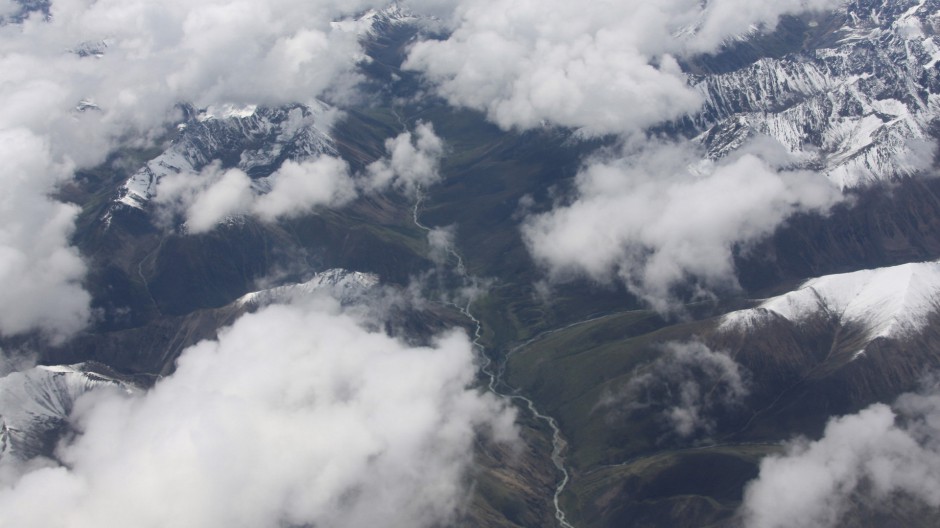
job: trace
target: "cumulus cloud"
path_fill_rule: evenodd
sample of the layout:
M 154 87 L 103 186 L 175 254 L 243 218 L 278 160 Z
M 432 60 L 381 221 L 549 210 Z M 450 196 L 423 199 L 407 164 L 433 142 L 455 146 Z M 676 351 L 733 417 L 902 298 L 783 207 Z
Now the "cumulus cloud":
M 154 200 L 165 222 L 170 222 L 175 215 L 183 215 L 190 232 L 199 233 L 211 230 L 219 221 L 228 216 L 239 214 L 249 207 L 253 199 L 250 177 L 239 169 L 222 170 L 220 163 L 213 163 L 197 174 L 185 172 L 167 175 L 160 180 Z
M 70 157 L 82 166 L 99 162 L 120 138 L 136 134 L 146 136 L 154 127 L 176 118 L 172 110 L 178 102 L 188 102 L 195 106 L 264 104 L 271 105 L 293 102 L 311 102 L 339 86 L 346 87 L 362 55 L 356 34 L 331 26 L 331 21 L 383 2 L 356 1 L 350 2 L 279 0 L 271 3 L 252 0 L 190 3 L 178 1 L 158 5 L 142 0 L 127 2 L 74 0 L 53 3 L 50 21 L 34 16 L 21 24 L 2 26 L 3 95 L 8 107 L 1 124 L 25 126 L 42 135 L 48 135 L 54 154 Z M 97 111 L 86 113 L 77 122 L 73 109 L 82 99 L 97 104 Z M 90 47 L 101 53 L 91 55 L 74 52 Z
M 349 168 L 345 161 L 329 156 L 322 156 L 317 158 L 300 162 L 286 161 L 270 178 L 271 190 L 259 198 L 252 208 L 253 212 L 262 218 L 269 221 L 282 217 L 297 216 L 311 211 L 318 206 L 338 206 L 349 202 L 356 197 L 355 185 L 349 174 Z
M 824 212 L 841 198 L 838 190 L 818 174 L 785 168 L 786 155 L 760 143 L 718 162 L 702 160 L 698 152 L 686 145 L 653 143 L 640 146 L 638 150 L 621 152 L 612 159 L 594 159 L 577 174 L 574 202 L 528 218 L 522 228 L 525 241 L 535 259 L 546 268 L 554 279 L 560 280 L 584 274 L 596 281 L 621 280 L 631 291 L 661 311 L 671 310 L 675 302 L 674 288 L 693 280 L 700 294 L 737 287 L 733 258 L 734 246 L 749 244 L 769 235 L 791 215 L 798 212 Z
M 116 147 L 151 142 L 165 124 L 179 120 L 175 106 L 182 101 L 198 107 L 311 103 L 320 96 L 340 102 L 359 78 L 355 66 L 365 58 L 354 25 L 331 23 L 371 8 L 383 8 L 388 1 L 212 0 L 194 3 L 177 0 L 155 4 L 146 0 L 64 0 L 51 3 L 50 16 L 29 16 L 19 23 L 0 25 L 0 98 L 5 104 L 0 120 L 0 132 L 23 130 L 39 138 L 49 150 L 45 158 L 60 166 L 90 167 L 102 162 Z M 595 133 L 619 132 L 682 114 L 698 104 L 697 96 L 687 89 L 671 55 L 721 40 L 735 26 L 772 22 L 779 14 L 827 2 L 787 0 L 756 7 L 740 0 L 712 1 L 702 8 L 693 0 L 658 3 L 633 2 L 582 6 L 556 1 L 548 5 L 491 0 L 438 1 L 414 0 L 409 4 L 416 12 L 440 14 L 453 30 L 447 40 L 418 43 L 411 52 L 409 66 L 423 71 L 453 103 L 481 109 L 504 127 L 533 127 L 545 120 Z M 392 185 L 406 192 L 435 180 L 434 153 L 439 147 L 429 129 L 419 129 L 415 140 L 399 137 L 389 147 L 394 151 L 388 164 L 374 166 L 375 185 Z M 87 308 L 75 308 L 76 264 L 66 258 L 37 290 L 37 303 L 48 284 L 66 284 L 63 294 L 75 321 L 87 318 Z M 238 205 L 243 197 L 243 180 L 228 174 L 207 196 L 212 205 Z M 24 311 L 21 323 L 0 325 L 4 333 L 54 326 Z M 62 176 L 39 176 L 33 188 L 36 202 L 53 193 Z M 29 213 L 17 205 L 31 200 L 9 201 L 1 213 L 6 218 L 25 217 Z M 701 25 L 682 40 L 670 36 L 697 20 Z M 6 245 L 4 255 L 28 255 L 29 247 Z M 60 255 L 75 255 L 64 236 L 58 236 Z M 261 214 L 279 214 L 273 194 Z M 68 232 L 70 221 L 61 221 L 47 232 Z M 61 219 L 69 208 L 49 205 L 58 212 L 47 217 Z M 17 8 L 7 1 L 0 5 L 0 17 Z M 63 333 L 78 326 L 75 322 L 61 326 Z M 215 214 L 193 222 L 201 227 Z M 1 267 L 13 269 L 19 264 L 12 260 Z
M 663 345 L 663 355 L 630 381 L 620 393 L 605 397 L 600 405 L 612 408 L 617 412 L 652 411 L 679 437 L 686 438 L 696 435 L 708 435 L 715 429 L 715 412 L 731 409 L 741 404 L 749 392 L 747 372 L 725 353 L 712 350 L 701 342 L 693 341 L 687 343 L 673 342 Z
M 493 396 L 470 388 L 476 368 L 471 344 L 465 333 L 452 332 L 439 336 L 430 346 L 414 347 L 365 327 L 331 300 L 317 299 L 301 304 L 272 306 L 241 318 L 214 341 L 204 341 L 183 352 L 176 371 L 145 393 L 134 395 L 99 390 L 79 400 L 71 419 L 78 436 L 59 445 L 56 454 L 63 466 L 34 468 L 0 491 L 0 523 L 12 526 L 86 527 L 108 525 L 159 526 L 433 526 L 449 523 L 467 496 L 466 475 L 476 435 L 486 430 L 503 442 L 514 438 L 514 414 Z
M 491 120 L 503 128 L 531 129 L 545 122 L 578 129 L 588 135 L 629 133 L 692 111 L 700 105 L 700 99 L 689 87 L 674 57 L 714 50 L 727 39 L 756 27 L 773 28 L 780 15 L 838 6 L 839 0 L 786 0 L 778 2 L 754 2 L 746 0 L 672 0 L 660 2 L 630 1 L 577 3 L 563 1 L 465 0 L 451 3 L 448 19 L 453 31 L 445 39 L 420 41 L 412 46 L 405 67 L 422 72 L 440 94 L 452 104 L 484 111 Z M 443 9 L 449 2 L 418 1 L 419 6 Z
M 366 170 L 368 181 L 367 186 L 374 191 L 391 187 L 410 196 L 414 196 L 420 189 L 428 187 L 440 179 L 439 170 L 441 160 L 444 154 L 444 141 L 435 134 L 432 123 L 418 122 L 413 132 L 404 132 L 396 137 L 386 140 L 385 147 L 388 155 L 369 165 Z
M 713 51 L 730 38 L 752 30 L 772 31 L 782 15 L 799 13 L 809 11 L 823 11 L 836 8 L 844 4 L 839 0 L 784 0 L 776 2 L 749 2 L 745 0 L 711 0 L 703 3 L 701 16 L 699 20 L 691 29 L 692 38 L 688 41 L 688 52 L 697 53 Z
M 68 245 L 78 207 L 53 201 L 45 195 L 56 183 L 69 176 L 70 165 L 53 162 L 48 142 L 26 129 L 0 129 L 0 157 L 4 160 L 0 176 L 3 192 L 0 198 L 0 289 L 5 297 L 0 306 L 0 333 L 8 335 L 39 328 L 55 339 L 60 339 L 83 327 L 89 318 L 89 296 L 80 285 L 86 268 L 77 251 Z
M 265 191 L 254 189 L 252 181 L 246 173 L 237 168 L 223 170 L 217 161 L 198 173 L 185 172 L 164 176 L 158 184 L 154 201 L 165 224 L 169 223 L 178 215 L 183 216 L 188 233 L 203 233 L 211 230 L 226 218 L 241 215 L 252 215 L 269 222 L 285 217 L 293 217 L 314 211 L 318 206 L 342 206 L 357 196 L 356 189 L 347 162 L 334 157 L 325 155 L 298 162 L 288 160 L 265 180 Z
M 33 15 L 17 23 L 0 24 L 0 133 L 4 137 L 0 153 L 14 168 L 0 172 L 0 182 L 7 197 L 0 205 L 4 233 L 0 239 L 0 280 L 9 301 L 0 316 L 0 333 L 19 333 L 37 328 L 54 331 L 60 337 L 79 329 L 87 318 L 89 297 L 79 286 L 85 267 L 68 241 L 77 208 L 47 199 L 75 168 L 94 166 L 121 145 L 145 144 L 161 133 L 162 125 L 178 120 L 176 105 L 182 101 L 195 106 L 306 103 L 322 96 L 338 100 L 358 78 L 355 69 L 364 56 L 356 34 L 330 22 L 388 3 L 383 1 L 213 0 L 197 3 L 174 0 L 158 4 L 145 0 L 64 0 L 51 3 L 50 16 Z M 244 184 L 232 173 L 205 197 L 213 204 L 230 203 Z M 10 13 L 11 2 L 0 3 L 0 17 Z
M 838 526 L 851 505 L 851 499 L 860 495 L 865 502 L 889 501 L 899 493 L 935 508 L 940 506 L 940 391 L 935 379 L 920 393 L 903 394 L 892 407 L 878 403 L 858 413 L 830 420 L 821 439 L 813 442 L 803 439 L 790 442 L 786 454 L 765 458 L 761 464 L 759 477 L 747 486 L 740 515 L 746 525 L 753 528 L 826 527 Z

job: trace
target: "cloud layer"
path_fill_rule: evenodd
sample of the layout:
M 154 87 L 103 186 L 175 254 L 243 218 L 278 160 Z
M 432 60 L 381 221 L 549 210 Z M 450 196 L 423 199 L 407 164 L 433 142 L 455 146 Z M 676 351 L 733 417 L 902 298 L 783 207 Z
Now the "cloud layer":
M 590 161 L 577 176 L 575 202 L 529 217 L 523 226 L 523 236 L 532 254 L 557 280 L 581 273 L 602 283 L 618 277 L 636 295 L 648 301 L 656 310 L 670 310 L 674 288 L 693 278 L 701 292 L 736 288 L 733 247 L 754 242 L 772 233 L 788 217 L 796 212 L 825 211 L 840 199 L 840 194 L 827 180 L 814 173 L 785 170 L 785 155 L 765 144 L 757 144 L 719 162 L 702 161 L 697 152 L 687 146 L 670 144 L 645 144 L 635 151 L 621 153 L 613 158 Z
M 446 333 L 428 347 L 413 347 L 364 327 L 355 317 L 344 313 L 333 300 L 317 299 L 304 304 L 272 306 L 241 318 L 215 341 L 201 342 L 182 353 L 176 372 L 140 396 L 96 391 L 78 402 L 71 421 L 80 434 L 59 446 L 56 455 L 65 465 L 31 470 L 0 492 L 0 523 L 11 526 L 88 527 L 110 525 L 199 527 L 204 526 L 430 526 L 451 520 L 467 496 L 466 474 L 476 433 L 488 431 L 503 442 L 514 438 L 513 413 L 491 395 L 469 389 L 476 369 L 470 340 L 461 332 Z

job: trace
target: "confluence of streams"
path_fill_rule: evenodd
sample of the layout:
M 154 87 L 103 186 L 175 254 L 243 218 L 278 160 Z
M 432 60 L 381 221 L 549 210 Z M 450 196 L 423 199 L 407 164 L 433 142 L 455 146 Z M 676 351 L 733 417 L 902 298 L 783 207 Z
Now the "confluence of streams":
M 567 521 L 566 515 L 560 504 L 560 498 L 570 479 L 570 475 L 565 465 L 564 453 L 567 444 L 555 419 L 540 412 L 532 400 L 518 394 L 502 393 L 497 389 L 503 369 L 497 372 L 492 371 L 493 360 L 486 354 L 483 346 L 480 342 L 482 335 L 482 322 L 473 315 L 471 308 L 472 299 L 468 299 L 467 303 L 463 306 L 453 303 L 449 303 L 472 322 L 475 328 L 472 344 L 484 362 L 479 371 L 489 379 L 488 387 L 491 392 L 499 397 L 515 401 L 523 402 L 535 418 L 547 424 L 552 431 L 552 450 L 551 459 L 554 466 L 562 475 L 556 486 L 553 498 L 553 504 L 555 511 L 555 517 L 562 528 L 574 528 L 572 524 Z M 447 250 L 456 261 L 456 272 L 463 281 L 465 286 L 469 286 L 472 278 L 467 274 L 461 255 L 452 247 Z M 419 187 L 412 213 L 414 225 L 427 232 L 432 232 L 431 228 L 421 223 L 419 219 L 419 210 L 424 198 L 422 191 Z M 510 354 L 536 340 L 537 337 L 514 348 Z

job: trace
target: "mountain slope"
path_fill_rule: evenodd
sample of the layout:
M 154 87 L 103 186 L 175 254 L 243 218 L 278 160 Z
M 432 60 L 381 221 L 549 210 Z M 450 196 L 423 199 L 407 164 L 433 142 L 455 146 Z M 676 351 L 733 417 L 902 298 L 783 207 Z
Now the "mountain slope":
M 865 334 L 867 342 L 880 337 L 901 338 L 922 332 L 930 322 L 930 316 L 940 312 L 940 263 L 911 263 L 911 264 L 823 277 L 807 281 L 796 291 L 763 301 L 758 308 L 732 313 L 725 317 L 721 328 L 728 331 L 746 332 L 778 316 L 796 324 L 815 318 L 830 319 L 835 325 L 854 326 Z
M 900 2 L 864 1 L 847 3 L 843 10 L 821 18 L 808 15 L 799 21 L 803 31 L 789 36 L 791 43 L 799 43 L 797 50 L 780 57 L 763 57 L 726 72 L 692 75 L 691 83 L 702 95 L 706 103 L 700 113 L 692 118 L 700 141 L 714 158 L 725 155 L 757 134 L 773 137 L 798 156 L 802 165 L 823 171 L 835 183 L 844 189 L 915 174 L 930 167 L 937 120 L 940 115 L 940 71 L 936 68 L 940 55 L 940 41 L 937 36 L 937 0 L 909 0 Z M 735 45 L 721 59 L 734 63 Z
M 59 433 L 64 427 L 77 399 L 88 392 L 103 389 L 113 389 L 129 392 L 137 390 L 128 383 L 100 372 L 102 365 L 78 364 L 67 366 L 39 366 L 26 371 L 12 373 L 0 379 L 0 459 L 8 456 L 24 460 L 40 455 L 49 456 Z

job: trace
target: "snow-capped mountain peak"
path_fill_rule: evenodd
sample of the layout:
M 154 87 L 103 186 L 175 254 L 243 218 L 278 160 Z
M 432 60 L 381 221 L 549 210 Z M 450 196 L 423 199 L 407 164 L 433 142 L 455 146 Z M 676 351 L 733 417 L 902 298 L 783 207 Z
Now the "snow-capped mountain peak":
M 796 324 L 816 317 L 823 317 L 842 325 L 854 325 L 865 331 L 868 341 L 878 338 L 901 338 L 918 333 L 928 325 L 930 316 L 940 311 L 940 262 L 925 262 L 825 276 L 805 281 L 798 290 L 765 300 L 756 308 L 732 313 L 726 316 L 721 324 L 723 329 L 739 329 L 761 324 L 778 316 Z

